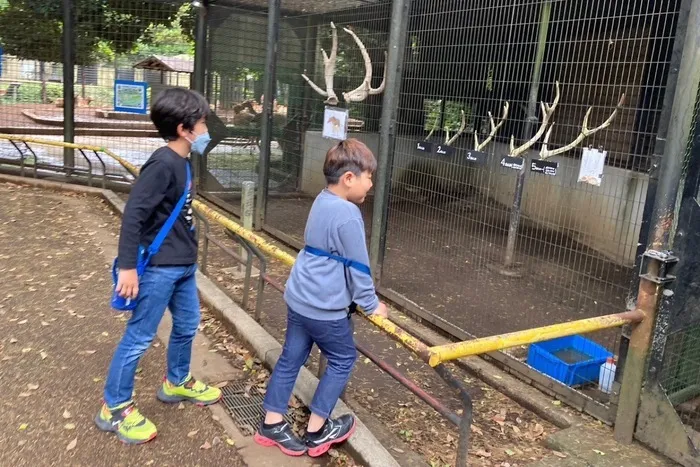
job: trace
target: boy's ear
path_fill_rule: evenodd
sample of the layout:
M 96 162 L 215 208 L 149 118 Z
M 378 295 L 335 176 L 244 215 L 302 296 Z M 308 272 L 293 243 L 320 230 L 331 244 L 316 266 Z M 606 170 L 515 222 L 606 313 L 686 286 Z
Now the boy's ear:
M 352 171 L 347 171 L 341 176 L 340 180 L 348 184 L 352 182 L 352 181 L 355 176 Z
M 185 129 L 183 124 L 181 122 L 177 127 L 177 133 L 179 137 L 187 137 L 187 136 L 189 132 Z

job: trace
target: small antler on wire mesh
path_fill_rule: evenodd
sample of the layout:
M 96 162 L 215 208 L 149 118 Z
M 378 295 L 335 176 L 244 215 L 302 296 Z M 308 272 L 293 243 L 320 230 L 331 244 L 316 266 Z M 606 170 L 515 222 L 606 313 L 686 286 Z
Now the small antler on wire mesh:
M 333 88 L 333 83 L 336 65 L 338 44 L 337 30 L 335 24 L 331 21 L 332 35 L 332 46 L 330 56 L 326 54 L 325 50 L 321 49 L 323 55 L 324 67 L 324 74 L 326 89 L 325 91 L 317 85 L 306 75 L 306 71 L 301 75 L 312 88 L 318 93 L 324 97 L 326 97 L 325 103 L 332 105 L 338 105 L 338 98 Z
M 344 28 L 344 31 L 352 37 L 359 48 L 364 62 L 365 72 L 365 76 L 362 84 L 355 89 L 349 92 L 343 93 L 343 97 L 346 102 L 360 102 L 365 100 L 370 95 L 376 95 L 380 94 L 384 91 L 387 71 L 387 55 L 385 51 L 384 72 L 382 82 L 377 89 L 371 87 L 372 74 L 372 66 L 369 54 L 364 44 L 358 36 L 350 28 Z
M 490 121 L 491 127 L 491 131 L 488 137 L 481 143 L 479 143 L 477 131 L 474 131 L 474 143 L 475 141 L 474 150 L 479 151 L 486 147 L 506 120 L 509 112 L 509 103 L 506 101 L 504 104 L 502 116 L 498 125 L 496 125 L 493 116 L 489 110 L 488 114 Z
M 445 127 L 445 145 L 450 146 L 459 138 L 466 128 L 466 118 L 464 110 L 461 110 L 461 123 L 460 127 L 455 135 L 450 138 L 449 132 L 449 128 Z
M 574 141 L 563 147 L 553 150 L 548 150 L 547 146 L 552 133 L 554 124 L 551 125 L 545 136 L 540 153 L 540 159 L 545 159 L 560 154 L 564 153 L 576 147 L 586 138 L 605 128 L 609 127 L 619 111 L 623 107 L 625 100 L 625 95 L 623 92 L 614 110 L 606 121 L 598 127 L 591 129 L 588 128 L 588 121 L 593 108 L 592 106 L 588 108 L 584 118 L 581 131 Z
M 555 81 L 555 87 L 556 91 L 555 98 L 551 106 L 549 104 L 542 102 L 540 104 L 542 115 L 542 122 L 540 127 L 536 134 L 531 139 L 521 146 L 515 148 L 515 138 L 512 134 L 510 145 L 510 155 L 513 157 L 517 157 L 524 153 L 540 139 L 544 133 L 548 125 L 549 121 L 555 110 L 560 100 L 560 89 L 559 82 Z
M 436 104 L 440 109 L 437 114 L 436 117 L 435 121 L 430 131 L 424 140 L 425 141 L 427 141 L 433 134 L 438 127 L 440 122 L 441 114 L 441 108 L 442 100 L 438 100 Z

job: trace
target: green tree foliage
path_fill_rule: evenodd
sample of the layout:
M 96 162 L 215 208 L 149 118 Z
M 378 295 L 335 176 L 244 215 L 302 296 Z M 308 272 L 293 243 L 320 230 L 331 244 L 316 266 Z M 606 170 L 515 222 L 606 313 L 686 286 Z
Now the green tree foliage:
M 88 65 L 105 58 L 105 55 L 120 54 L 131 52 L 147 31 L 163 26 L 167 28 L 176 18 L 181 6 L 166 2 L 152 2 L 140 0 L 73 0 L 76 21 L 75 28 L 76 62 L 80 65 Z M 58 0 L 0 0 L 0 41 L 3 45 L 6 53 L 25 59 L 52 62 L 62 62 L 62 2 Z

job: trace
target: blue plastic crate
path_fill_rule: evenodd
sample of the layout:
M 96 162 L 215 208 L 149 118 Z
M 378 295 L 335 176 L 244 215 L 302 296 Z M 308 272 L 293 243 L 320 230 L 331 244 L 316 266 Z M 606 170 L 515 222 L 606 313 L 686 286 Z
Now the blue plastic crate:
M 574 386 L 598 381 L 600 366 L 605 363 L 608 358 L 614 355 L 598 344 L 579 335 L 575 335 L 529 345 L 527 364 L 543 373 L 569 386 Z M 565 353 L 581 356 L 580 361 L 568 362 L 557 356 Z

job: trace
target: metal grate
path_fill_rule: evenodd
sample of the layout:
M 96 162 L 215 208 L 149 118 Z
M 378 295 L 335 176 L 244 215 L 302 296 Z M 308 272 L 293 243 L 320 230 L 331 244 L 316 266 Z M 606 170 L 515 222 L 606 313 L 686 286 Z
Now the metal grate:
M 254 434 L 264 417 L 265 413 L 263 406 L 264 394 L 255 386 L 251 386 L 247 383 L 230 384 L 222 388 L 222 402 L 232 417 L 237 426 L 245 436 L 251 436 Z M 285 415 L 285 419 L 291 426 L 293 423 L 289 415 Z

